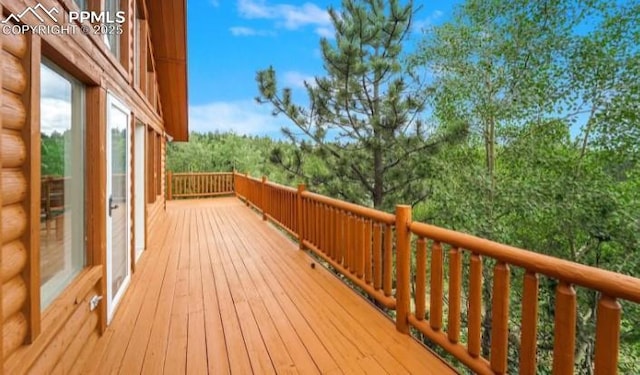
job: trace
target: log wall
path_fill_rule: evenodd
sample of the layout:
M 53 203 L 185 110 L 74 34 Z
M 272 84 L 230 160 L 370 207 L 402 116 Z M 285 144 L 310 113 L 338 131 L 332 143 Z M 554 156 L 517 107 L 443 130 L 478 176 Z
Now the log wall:
M 2 109 L 0 113 L 2 120 L 2 127 L 0 133 L 1 166 L 0 179 L 1 184 L 0 243 L 2 255 L 2 288 L 3 359 L 10 356 L 26 341 L 28 332 L 27 317 L 27 266 L 29 259 L 27 238 L 28 220 L 28 208 L 27 204 L 28 187 L 25 169 L 27 162 L 27 147 L 23 134 L 27 125 L 27 112 L 25 104 L 28 96 L 27 90 L 28 78 L 26 72 L 26 61 L 28 61 L 27 40 L 26 35 L 2 35 L 2 65 Z
M 164 185 L 165 130 L 158 97 L 158 87 L 152 54 L 137 60 L 135 53 L 134 27 L 137 16 L 142 15 L 141 29 L 148 30 L 146 1 L 122 0 L 120 7 L 128 12 L 119 60 L 112 56 L 100 35 L 61 35 L 0 34 L 0 80 L 2 88 L 0 103 L 0 268 L 1 333 L 0 352 L 4 362 L 0 371 L 9 374 L 36 373 L 74 373 L 82 368 L 91 355 L 95 343 L 106 325 L 106 304 L 104 298 L 93 312 L 89 308 L 89 300 L 96 295 L 106 296 L 106 232 L 106 156 L 105 152 L 106 100 L 108 93 L 113 94 L 131 110 L 132 117 L 146 125 L 150 131 L 163 137 L 161 149 L 161 177 Z M 86 267 L 44 311 L 40 310 L 39 240 L 40 224 L 40 90 L 39 70 L 44 57 L 85 84 L 86 174 L 86 210 L 87 230 Z M 17 14 L 40 3 L 48 10 L 55 6 L 61 14 L 78 8 L 72 0 L 0 0 L 0 12 L 3 20 L 10 14 Z M 152 234 L 153 226 L 164 212 L 164 191 L 160 191 L 154 203 L 147 205 L 147 238 Z M 140 50 L 145 54 L 153 51 L 147 31 L 143 35 L 146 42 Z M 139 77 L 134 77 L 136 60 L 145 61 Z M 89 0 L 90 9 L 99 8 L 102 1 Z M 39 24 L 35 17 L 24 17 L 21 22 Z M 133 120 L 129 132 L 134 133 Z

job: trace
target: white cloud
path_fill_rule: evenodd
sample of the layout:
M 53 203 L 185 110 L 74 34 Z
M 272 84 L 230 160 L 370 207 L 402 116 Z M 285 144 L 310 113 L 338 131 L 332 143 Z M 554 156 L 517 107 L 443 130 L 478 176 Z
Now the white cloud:
M 238 0 L 238 8 L 240 15 L 246 18 L 252 19 L 259 18 L 273 18 L 272 13 L 272 8 L 266 5 L 265 0 Z
M 236 26 L 229 29 L 233 36 L 272 36 L 276 35 L 275 32 L 267 30 L 259 30 L 248 27 Z
M 45 134 L 50 135 L 56 132 L 62 134 L 71 128 L 71 102 L 54 98 L 45 97 L 41 99 L 41 132 Z
M 301 5 L 279 4 L 269 4 L 264 0 L 238 0 L 238 10 L 241 16 L 247 19 L 267 19 L 275 21 L 275 26 L 291 30 L 295 30 L 309 25 L 316 26 L 315 32 L 319 35 L 324 36 L 329 35 L 329 37 L 333 36 L 333 31 L 331 20 L 327 11 L 310 2 L 305 3 Z
M 285 86 L 295 88 L 300 88 L 305 89 L 304 81 L 314 86 L 315 82 L 315 77 L 308 75 L 295 71 L 288 71 L 283 74 L 283 81 Z
M 333 28 L 331 27 L 317 27 L 315 30 L 316 34 L 320 36 L 329 39 L 331 39 L 335 37 L 335 32 Z
M 267 104 L 262 105 L 250 100 L 238 100 L 240 101 L 220 102 L 215 102 L 199 105 L 191 105 L 189 108 L 189 126 L 192 131 L 198 132 L 233 131 L 238 134 L 255 135 L 279 135 L 281 127 L 290 125 L 287 119 L 281 116 L 275 118 L 271 113 L 271 107 Z
M 418 31 L 419 32 L 428 27 L 433 25 L 434 22 L 441 18 L 444 14 L 444 12 L 440 10 L 435 10 L 425 18 L 420 20 L 416 20 L 414 21 L 412 26 L 414 31 Z

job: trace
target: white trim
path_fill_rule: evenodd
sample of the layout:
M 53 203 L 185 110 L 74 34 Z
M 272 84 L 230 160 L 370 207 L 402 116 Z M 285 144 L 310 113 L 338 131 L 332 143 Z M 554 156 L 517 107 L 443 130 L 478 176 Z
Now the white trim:
M 134 166 L 135 189 L 134 193 L 136 198 L 134 210 L 135 218 L 135 225 L 134 232 L 136 263 L 145 248 L 145 211 L 146 207 L 145 184 L 146 167 L 145 158 L 145 144 L 146 128 L 144 124 L 137 122 L 134 126 L 135 137 L 134 153 L 135 157 Z
M 131 131 L 130 124 L 131 112 L 127 107 L 109 92 L 107 98 L 106 155 L 107 172 L 106 201 L 107 208 L 106 213 L 106 221 L 107 225 L 106 232 L 106 255 L 107 277 L 106 283 L 107 287 L 107 322 L 110 323 L 117 306 L 128 286 L 131 276 L 131 263 L 130 240 L 131 224 L 130 219 L 131 215 L 130 192 L 131 188 L 130 173 L 130 164 L 131 160 L 129 131 Z M 126 217 L 127 221 L 125 258 L 126 260 L 126 275 L 118 291 L 113 296 L 112 283 L 112 275 L 113 271 L 112 256 L 113 249 L 112 238 L 113 233 L 112 220 L 109 214 L 109 198 L 113 195 L 112 177 L 112 155 L 111 114 L 112 108 L 121 111 L 126 117 L 126 122 L 125 126 L 127 130 L 126 165 L 125 178 L 127 186 L 126 191 L 127 195 L 126 200 Z

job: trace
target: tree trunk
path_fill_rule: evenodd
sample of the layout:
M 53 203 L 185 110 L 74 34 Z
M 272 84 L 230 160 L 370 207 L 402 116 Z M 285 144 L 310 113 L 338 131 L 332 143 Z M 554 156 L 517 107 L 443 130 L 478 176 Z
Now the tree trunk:
M 380 209 L 383 204 L 384 193 L 383 188 L 383 168 L 382 151 L 379 146 L 374 149 L 374 182 L 373 205 L 374 209 Z

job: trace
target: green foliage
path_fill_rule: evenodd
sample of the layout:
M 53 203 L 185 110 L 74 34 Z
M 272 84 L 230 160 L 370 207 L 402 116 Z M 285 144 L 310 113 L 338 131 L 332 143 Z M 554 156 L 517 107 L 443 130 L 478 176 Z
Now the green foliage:
M 640 17 L 640 2 L 599 0 L 579 1 L 542 0 L 466 0 L 448 23 L 428 29 L 414 55 L 409 59 L 402 53 L 411 21 L 411 4 L 402 7 L 397 1 L 343 1 L 342 12 L 330 11 L 336 32 L 336 41 L 321 40 L 326 75 L 306 84 L 310 106 L 294 105 L 290 88 L 279 91 L 274 69 L 258 72 L 259 101 L 272 105 L 275 113 L 287 116 L 302 134 L 285 128 L 286 142 L 227 134 L 191 135 L 191 144 L 169 145 L 169 169 L 176 171 L 240 170 L 291 185 L 301 181 L 320 193 L 388 210 L 396 203 L 413 203 L 415 219 L 580 263 L 638 277 L 640 268 Z M 577 287 L 578 306 L 576 372 L 593 373 L 595 319 L 598 294 Z M 540 277 L 538 357 L 539 373 L 551 373 L 556 280 Z M 622 301 L 620 373 L 640 373 L 640 306 Z M 512 267 L 509 348 L 510 372 L 517 372 L 519 344 L 523 270 Z M 491 304 L 491 261 L 485 259 L 483 355 L 489 356 Z M 464 262 L 465 281 L 469 261 L 467 253 Z
M 64 155 L 65 157 L 65 135 L 55 132 L 51 135 L 41 134 L 41 172 L 42 176 L 52 176 L 59 177 L 64 176 L 65 164 Z
M 189 143 L 169 143 L 167 150 L 167 169 L 175 173 L 188 172 L 230 171 L 235 170 L 242 173 L 248 173 L 254 176 L 267 175 L 269 179 L 282 183 L 293 183 L 294 179 L 290 175 L 271 163 L 270 158 L 272 150 L 276 148 L 284 150 L 292 149 L 291 145 L 284 142 L 273 140 L 267 137 L 259 137 L 243 136 L 232 133 L 191 133 Z
M 472 125 L 468 143 L 451 148 L 434 163 L 437 167 L 430 183 L 432 195 L 419 207 L 417 218 L 528 249 L 581 263 L 637 276 L 640 265 L 640 218 L 638 185 L 640 130 L 638 107 L 640 13 L 638 1 L 623 3 L 608 1 L 468 1 L 459 7 L 453 20 L 429 31 L 412 63 L 433 70 L 436 96 L 434 114 L 443 125 L 462 119 Z M 576 368 L 581 373 L 593 372 L 593 330 L 597 297 L 594 293 L 578 289 L 577 359 Z M 550 369 L 555 281 L 541 282 L 539 353 L 540 372 L 546 373 Z M 638 339 L 629 333 L 640 319 L 636 307 L 623 313 L 623 352 L 631 358 L 638 358 Z M 621 371 L 640 372 L 639 366 L 624 358 L 620 365 Z M 521 278 L 513 277 L 513 297 L 516 307 L 521 291 Z M 510 368 L 516 372 L 518 340 L 513 340 Z M 490 332 L 485 330 L 483 344 L 489 344 Z M 512 320 L 517 321 L 518 309 L 512 309 Z M 485 287 L 485 301 L 491 292 Z

